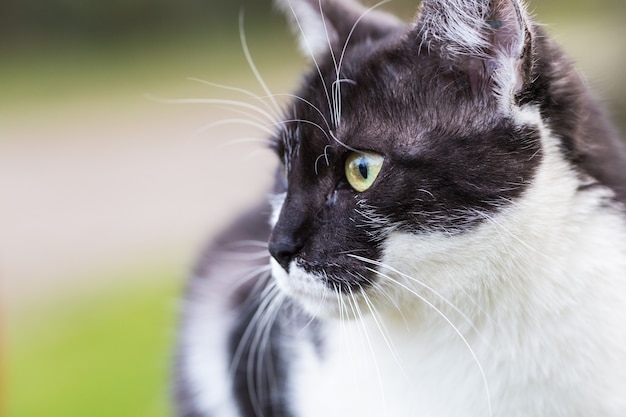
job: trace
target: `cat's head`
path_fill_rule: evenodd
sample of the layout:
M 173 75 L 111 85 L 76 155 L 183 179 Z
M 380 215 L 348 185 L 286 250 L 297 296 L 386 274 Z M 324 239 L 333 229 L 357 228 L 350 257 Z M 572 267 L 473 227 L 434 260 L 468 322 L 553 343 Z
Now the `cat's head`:
M 550 193 L 543 204 L 560 204 L 570 198 L 577 185 L 559 170 L 569 170 L 563 158 L 578 126 L 567 113 L 578 111 L 579 86 L 557 49 L 546 41 L 517 0 L 424 0 L 414 21 L 406 24 L 379 10 L 368 9 L 348 0 L 280 0 L 279 5 L 287 13 L 300 37 L 301 48 L 310 57 L 311 69 L 289 108 L 274 143 L 284 169 L 276 187 L 270 243 L 274 276 L 280 287 L 313 314 L 355 316 L 359 310 L 396 308 L 402 297 L 437 299 L 436 294 L 448 299 L 486 285 L 496 264 L 511 262 L 499 268 L 515 268 L 517 260 L 527 256 L 524 241 L 534 232 L 532 219 L 544 217 L 537 193 Z M 551 186 L 547 189 L 536 190 L 541 181 Z M 549 170 L 541 169 L 551 159 Z

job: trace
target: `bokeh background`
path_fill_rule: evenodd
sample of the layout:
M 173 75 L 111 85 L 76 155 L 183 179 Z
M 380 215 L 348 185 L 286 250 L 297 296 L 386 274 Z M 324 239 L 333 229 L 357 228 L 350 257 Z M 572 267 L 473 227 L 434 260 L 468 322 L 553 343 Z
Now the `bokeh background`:
M 244 9 L 246 40 L 259 70 L 273 93 L 287 93 L 296 85 L 303 62 L 281 16 L 272 11 L 269 0 L 228 1 L 204 0 L 1 0 L 0 5 L 0 257 L 2 325 L 0 414 L 12 417 L 116 417 L 169 416 L 168 379 L 177 315 L 177 296 L 201 243 L 225 225 L 234 214 L 261 197 L 269 182 L 273 160 L 262 144 L 263 132 L 235 120 L 247 117 L 220 104 L 181 102 L 176 99 L 225 99 L 260 104 L 243 93 L 202 83 L 198 79 L 264 93 L 245 60 L 240 39 L 238 17 Z M 529 7 L 574 57 L 622 130 L 626 132 L 626 3 L 622 0 L 533 0 Z M 416 8 L 415 1 L 395 0 L 384 7 L 410 19 Z

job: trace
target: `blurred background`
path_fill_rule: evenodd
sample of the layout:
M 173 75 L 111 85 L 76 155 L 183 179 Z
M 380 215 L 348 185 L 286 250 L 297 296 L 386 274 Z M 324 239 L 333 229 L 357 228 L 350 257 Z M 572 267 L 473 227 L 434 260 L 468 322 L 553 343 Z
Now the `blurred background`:
M 238 23 L 240 10 L 244 10 L 246 39 L 257 67 L 274 94 L 287 93 L 296 85 L 303 63 L 281 16 L 273 12 L 269 0 L 230 1 L 204 0 L 1 0 L 0 5 L 0 264 L 2 312 L 2 414 L 11 417 L 168 416 L 168 376 L 177 316 L 177 296 L 202 241 L 222 228 L 236 212 L 261 197 L 269 182 L 274 161 L 262 144 L 263 132 L 233 120 L 247 117 L 216 103 L 184 102 L 177 99 L 241 100 L 257 104 L 244 93 L 197 81 L 202 80 L 249 90 L 265 96 L 243 55 Z M 622 0 L 531 0 L 529 7 L 576 60 L 622 130 L 626 132 L 626 3 Z M 415 1 L 395 0 L 384 7 L 409 19 L 416 9 Z

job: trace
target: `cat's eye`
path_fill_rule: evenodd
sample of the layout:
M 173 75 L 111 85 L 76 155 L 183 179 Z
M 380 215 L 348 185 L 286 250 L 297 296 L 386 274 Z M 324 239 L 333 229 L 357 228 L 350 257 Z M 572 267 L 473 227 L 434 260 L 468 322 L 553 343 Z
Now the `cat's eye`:
M 348 182 L 357 192 L 362 192 L 370 188 L 374 182 L 380 171 L 383 163 L 384 158 L 382 155 L 370 152 L 354 152 L 349 155 L 345 164 L 345 174 Z

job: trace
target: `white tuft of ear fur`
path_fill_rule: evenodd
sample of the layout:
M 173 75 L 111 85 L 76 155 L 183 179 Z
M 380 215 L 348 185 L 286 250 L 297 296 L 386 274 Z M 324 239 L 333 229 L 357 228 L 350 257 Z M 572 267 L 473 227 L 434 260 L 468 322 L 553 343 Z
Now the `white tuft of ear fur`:
M 489 0 L 423 0 L 418 16 L 418 25 L 422 43 L 429 45 L 435 43 L 451 57 L 462 55 L 480 55 L 487 47 L 489 43 L 487 38 L 485 29 L 489 11 Z
M 490 88 L 501 98 L 508 100 L 523 88 L 526 76 L 524 62 L 530 56 L 524 56 L 530 51 L 531 37 L 530 28 L 527 24 L 528 20 L 523 3 L 519 0 L 424 0 L 416 24 L 421 44 L 426 45 L 429 51 L 434 50 L 443 58 L 460 63 L 469 72 L 473 90 Z

